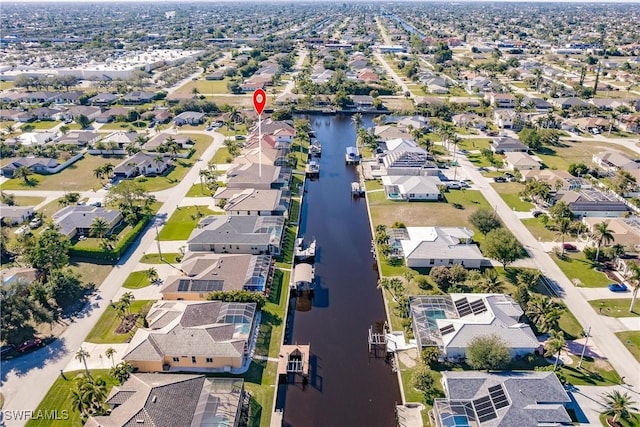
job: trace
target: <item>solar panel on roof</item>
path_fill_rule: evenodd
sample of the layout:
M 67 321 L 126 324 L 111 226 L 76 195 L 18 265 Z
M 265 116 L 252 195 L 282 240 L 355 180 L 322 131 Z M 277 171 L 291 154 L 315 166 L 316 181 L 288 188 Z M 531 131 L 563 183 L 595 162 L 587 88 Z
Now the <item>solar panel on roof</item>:
M 222 290 L 224 281 L 220 280 L 193 280 L 191 287 L 191 291 L 196 292 L 209 292 L 213 291 Z
M 508 399 L 501 384 L 497 384 L 499 385 L 493 386 L 488 388 L 491 399 L 496 409 L 498 409 L 509 406 L 510 404 Z
M 494 408 L 489 396 L 485 396 L 478 399 L 473 400 L 473 404 L 480 423 L 493 419 L 498 418 Z
M 472 311 L 467 299 L 465 297 L 463 298 L 458 300 L 454 302 L 456 308 L 460 317 L 463 317 L 472 313 Z
M 474 314 L 478 314 L 487 311 L 487 307 L 482 299 L 480 299 L 474 301 L 470 303 L 470 307 L 472 311 Z
M 442 336 L 455 332 L 455 329 L 453 325 L 446 325 L 440 329 L 440 332 Z
M 184 292 L 189 290 L 190 280 L 186 279 L 180 279 L 178 285 L 178 292 Z

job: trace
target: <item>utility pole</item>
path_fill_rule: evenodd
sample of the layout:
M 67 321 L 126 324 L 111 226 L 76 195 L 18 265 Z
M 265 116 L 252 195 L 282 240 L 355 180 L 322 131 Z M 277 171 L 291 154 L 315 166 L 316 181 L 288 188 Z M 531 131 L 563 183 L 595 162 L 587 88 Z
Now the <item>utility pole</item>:
M 590 335 L 591 326 L 589 326 L 586 331 L 586 340 L 581 353 L 580 360 L 578 366 L 579 370 L 581 367 L 582 363 L 586 347 L 587 347 L 588 342 Z

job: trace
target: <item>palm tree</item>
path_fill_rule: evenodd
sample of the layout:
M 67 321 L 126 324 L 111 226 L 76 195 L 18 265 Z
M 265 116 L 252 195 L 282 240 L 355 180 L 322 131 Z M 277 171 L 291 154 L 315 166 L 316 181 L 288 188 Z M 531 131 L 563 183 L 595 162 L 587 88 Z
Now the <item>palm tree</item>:
M 567 218 L 561 218 L 557 224 L 557 234 L 561 236 L 561 241 L 562 245 L 561 250 L 562 255 L 566 254 L 565 253 L 564 242 L 565 244 L 565 236 L 571 232 L 572 226 L 571 220 Z
M 129 313 L 129 309 L 131 305 L 131 304 L 135 299 L 134 295 L 130 292 L 125 292 L 121 297 L 119 301 L 124 307 L 127 314 Z
M 361 113 L 357 113 L 352 116 L 352 120 L 357 128 L 359 128 L 362 122 L 362 115 Z
M 487 269 L 482 276 L 482 279 L 478 282 L 479 287 L 483 292 L 490 293 L 501 293 L 504 289 L 504 284 L 494 269 Z
M 148 278 L 151 283 L 155 283 L 158 280 L 159 276 L 157 271 L 154 267 L 152 267 L 145 271 L 147 272 L 146 273 Z
M 627 392 L 623 394 L 618 390 L 614 390 L 611 392 L 603 394 L 603 403 L 606 409 L 603 413 L 607 416 L 614 416 L 612 421 L 616 422 L 621 418 L 628 418 L 631 412 L 638 412 L 637 408 L 633 406 L 633 402 Z
M 72 409 L 76 410 L 83 416 L 87 411 L 89 407 L 89 402 L 86 401 L 86 397 L 83 394 L 81 390 L 77 389 L 73 389 L 71 392 Z
M 545 356 L 556 355 L 554 366 L 554 372 L 556 371 L 560 358 L 560 354 L 566 343 L 563 331 L 551 330 L 550 333 L 550 337 L 547 341 L 545 345 Z
M 99 166 L 93 170 L 94 174 L 95 177 L 100 180 L 104 177 L 104 171 L 102 166 Z
M 13 176 L 14 178 L 19 179 L 23 179 L 26 185 L 30 184 L 29 176 L 33 174 L 33 173 L 29 167 L 25 166 L 20 166 L 14 171 Z
M 628 262 L 628 266 L 630 270 L 630 274 L 629 277 L 628 282 L 633 288 L 631 301 L 629 310 L 632 314 L 637 295 L 640 289 L 640 266 L 633 262 Z
M 112 347 L 108 347 L 105 352 L 105 356 L 111 360 L 112 362 L 112 367 L 116 368 L 115 367 L 114 356 L 116 352 L 116 350 Z
M 91 375 L 87 365 L 86 359 L 90 357 L 90 353 L 81 347 L 75 354 L 75 359 L 79 361 L 82 361 L 84 365 L 87 377 L 91 378 Z
M 102 238 L 109 230 L 109 224 L 104 218 L 100 217 L 96 217 L 91 223 L 90 234 L 91 235 L 98 238 Z
M 608 228 L 608 224 L 604 221 L 603 221 L 595 225 L 593 232 L 592 237 L 596 242 L 597 246 L 597 250 L 595 259 L 596 263 L 599 259 L 600 249 L 603 243 L 606 245 L 612 243 L 614 240 L 613 232 Z
M 551 329 L 553 329 L 549 327 L 554 325 L 554 319 L 556 318 L 563 308 L 562 306 L 550 298 L 539 294 L 533 294 L 526 307 L 526 313 L 529 318 L 536 326 L 540 331 L 545 332 Z

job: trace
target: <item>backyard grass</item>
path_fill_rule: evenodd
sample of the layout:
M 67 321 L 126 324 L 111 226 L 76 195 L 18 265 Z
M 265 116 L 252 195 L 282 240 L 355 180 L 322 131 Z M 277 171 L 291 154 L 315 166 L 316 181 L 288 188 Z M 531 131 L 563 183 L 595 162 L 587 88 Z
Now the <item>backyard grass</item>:
M 167 175 L 151 177 L 139 177 L 135 179 L 142 183 L 146 191 L 152 192 L 166 189 L 178 184 L 184 177 L 192 167 L 196 164 L 197 160 L 212 142 L 212 138 L 208 135 L 194 134 L 183 134 L 190 137 L 194 142 L 194 152 L 188 159 L 176 159 L 174 162 L 175 166 Z
M 384 187 L 381 181 L 377 180 L 369 180 L 365 182 L 365 187 L 367 191 L 378 190 L 382 190 Z
M 33 126 L 35 130 L 47 130 L 52 128 L 60 124 L 60 122 L 53 120 L 41 120 L 43 121 L 38 120 L 33 122 L 23 124 L 20 128 L 22 129 L 26 126 Z
M 150 264 L 163 264 L 167 262 L 174 264 L 180 262 L 183 256 L 178 253 L 163 253 L 161 258 L 159 253 L 155 253 L 151 254 L 146 254 L 141 258 L 140 262 Z
M 590 305 L 594 308 L 596 312 L 602 315 L 615 318 L 626 317 L 640 317 L 640 313 L 635 311 L 629 311 L 631 300 L 631 298 L 617 298 L 615 299 L 601 299 L 588 301 Z
M 57 174 L 47 175 L 33 174 L 29 176 L 30 184 L 25 183 L 24 179 L 11 179 L 2 184 L 0 187 L 3 191 L 10 190 L 33 190 L 35 196 L 39 190 L 87 191 L 92 189 L 96 190 L 102 188 L 104 182 L 96 178 L 93 171 L 97 168 L 107 163 L 115 165 L 121 162 L 122 156 L 102 156 L 86 155 L 82 158 Z
M 539 218 L 530 218 L 526 219 L 522 219 L 521 222 L 524 224 L 534 237 L 540 241 L 555 241 L 558 237 L 554 231 L 547 228 L 542 224 Z
M 291 263 L 293 259 L 293 255 L 295 243 L 295 239 L 297 235 L 298 227 L 293 225 L 289 225 L 285 227 L 282 238 L 282 247 L 280 255 L 276 259 L 276 266 L 280 268 L 291 268 Z
M 137 328 L 137 327 L 128 333 L 122 334 L 116 334 L 116 330 L 122 321 L 117 317 L 115 309 L 110 304 L 103 314 L 85 339 L 85 341 L 100 344 L 125 343 L 133 336 Z M 144 307 L 153 303 L 153 301 L 145 300 L 137 300 L 132 302 L 129 310 L 132 313 L 139 313 L 142 309 Z
M 40 419 L 31 419 L 26 424 L 27 427 L 79 427 L 83 426 L 79 412 L 73 410 L 71 393 L 75 385 L 74 379 L 84 373 L 84 371 L 72 371 L 64 374 L 69 380 L 65 380 L 60 376 L 58 377 L 34 412 L 34 415 L 38 413 L 48 413 L 57 414 L 57 419 L 47 419 L 44 416 Z M 109 370 L 91 370 L 90 372 L 95 379 L 100 378 L 104 379 L 107 385 L 107 396 L 114 385 L 117 385 L 117 381 L 109 375 Z M 68 419 L 61 419 L 66 418 L 63 414 L 68 414 Z
M 593 262 L 586 259 L 583 253 L 578 253 L 566 254 L 565 260 L 559 259 L 555 256 L 552 257 L 556 263 L 568 278 L 575 284 L 586 287 L 605 287 L 610 283 L 610 279 L 603 273 L 595 270 Z
M 524 188 L 523 184 L 515 182 L 509 182 L 507 183 L 503 183 L 491 184 L 500 195 L 510 208 L 516 211 L 530 211 L 534 206 L 532 203 L 524 201 L 520 198 L 519 194 Z
M 205 206 L 188 206 L 186 207 L 181 207 L 175 211 L 163 227 L 158 236 L 158 240 L 162 241 L 175 240 L 186 240 L 196 226 L 200 219 L 208 215 L 214 214 L 214 212 Z
M 96 286 L 100 286 L 113 269 L 113 265 L 109 264 L 100 264 L 96 263 L 96 260 L 85 260 L 77 258 L 71 258 L 70 263 L 70 267 L 72 270 L 80 275 L 83 282 L 92 282 L 96 284 Z
M 208 197 L 212 196 L 212 193 L 208 190 L 206 186 L 198 183 L 199 184 L 194 184 L 189 190 L 186 195 L 186 197 Z
M 138 289 L 146 287 L 151 284 L 146 271 L 133 271 L 127 278 L 122 286 L 127 289 Z
M 640 362 L 640 331 L 624 331 L 615 333 L 615 334 L 620 340 L 627 348 L 632 355 Z
M 374 225 L 382 224 L 390 226 L 397 221 L 401 221 L 407 226 L 423 226 L 427 223 L 431 226 L 464 226 L 472 228 L 467 218 L 479 208 L 490 209 L 489 205 L 480 192 L 475 190 L 452 190 L 444 194 L 449 203 L 437 202 L 401 202 L 386 200 L 384 192 L 373 192 L 366 195 L 369 204 Z M 453 205 L 457 204 L 458 208 Z
M 28 196 L 14 196 L 14 201 L 17 206 L 35 206 L 44 201 L 45 199 L 44 197 Z
M 218 149 L 210 162 L 212 164 L 222 164 L 231 163 L 233 160 L 233 156 L 230 155 L 228 150 L 226 146 L 223 146 Z
M 421 403 L 426 407 L 421 411 L 422 421 L 424 426 L 429 426 L 430 424 L 428 413 L 433 408 L 423 400 L 423 393 L 415 389 L 411 384 L 411 378 L 413 374 L 418 368 L 419 364 L 413 367 L 408 367 L 401 362 L 400 363 L 400 372 L 402 380 L 402 385 L 406 401 L 409 402 Z M 441 383 L 442 375 L 439 371 L 432 370 L 432 375 L 434 379 L 434 384 L 437 389 L 443 392 Z

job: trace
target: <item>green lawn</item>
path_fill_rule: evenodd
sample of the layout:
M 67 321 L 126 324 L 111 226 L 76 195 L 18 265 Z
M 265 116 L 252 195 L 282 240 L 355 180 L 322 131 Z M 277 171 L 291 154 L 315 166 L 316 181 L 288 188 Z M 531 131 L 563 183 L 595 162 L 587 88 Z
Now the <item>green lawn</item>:
M 519 194 L 524 188 L 523 184 L 516 182 L 509 182 L 507 183 L 499 183 L 491 184 L 500 195 L 510 208 L 516 211 L 530 211 L 534 206 L 532 203 L 524 201 L 520 198 Z
M 566 339 L 576 339 L 580 338 L 584 336 L 584 330 L 583 328 L 572 313 L 567 307 L 563 312 L 560 318 L 559 323 L 559 327 L 564 333 Z
M 593 267 L 593 263 L 585 258 L 583 253 L 579 252 L 574 254 L 568 254 L 565 260 L 558 259 L 557 257 L 553 256 L 552 257 L 556 263 L 565 274 L 573 283 L 577 283 L 575 279 L 579 280 L 579 286 L 590 287 L 605 287 L 610 283 L 610 279 L 603 273 L 595 270 Z
M 228 150 L 226 146 L 221 146 L 216 152 L 214 156 L 210 162 L 212 164 L 221 164 L 232 163 L 234 157 L 230 155 Z
M 610 317 L 640 317 L 640 313 L 635 311 L 631 312 L 629 311 L 631 300 L 631 298 L 619 298 L 615 299 L 609 299 L 591 300 L 587 302 L 594 308 L 597 313 Z
M 195 142 L 194 147 L 195 151 L 189 158 L 185 159 L 180 158 L 175 160 L 173 169 L 167 175 L 151 177 L 139 177 L 135 179 L 142 183 L 146 191 L 153 192 L 163 190 L 176 185 L 181 181 L 190 169 L 194 167 L 198 159 L 206 149 L 213 141 L 211 137 L 207 135 L 193 134 L 185 134 Z
M 127 289 L 138 289 L 146 287 L 151 284 L 148 277 L 146 271 L 135 271 L 130 274 L 127 278 L 122 286 Z
M 48 175 L 33 174 L 29 176 L 30 184 L 25 183 L 23 179 L 11 179 L 2 184 L 0 187 L 3 191 L 10 190 L 34 190 L 34 196 L 38 196 L 38 190 L 53 190 L 76 191 L 96 190 L 102 188 L 104 181 L 96 178 L 93 171 L 97 168 L 107 163 L 117 165 L 122 160 L 121 156 L 103 156 L 85 155 L 83 158 L 56 174 Z
M 620 377 L 613 367 L 605 359 L 600 359 L 596 360 L 590 357 L 585 356 L 583 359 L 582 367 L 578 369 L 579 356 L 572 356 L 572 364 L 563 365 L 560 371 L 566 378 L 568 382 L 576 386 L 587 385 L 604 386 L 608 386 L 620 384 Z
M 33 126 L 35 130 L 47 130 L 52 128 L 60 124 L 60 122 L 53 120 L 41 120 L 43 121 L 38 120 L 33 122 L 23 124 L 20 128 L 22 129 L 26 126 Z
M 214 214 L 214 212 L 205 206 L 189 206 L 185 207 L 181 207 L 174 212 L 162 229 L 159 234 L 158 240 L 164 241 L 175 240 L 186 240 L 201 219 L 206 216 Z
M 187 93 L 192 94 L 195 87 L 199 94 L 228 94 L 230 93 L 227 88 L 227 84 L 231 81 L 232 78 L 226 77 L 222 80 L 208 80 L 200 79 L 195 81 L 191 81 L 187 83 L 181 87 L 175 92 L 180 93 Z
M 116 311 L 112 306 L 108 306 L 103 314 L 85 339 L 85 341 L 100 344 L 121 343 L 125 343 L 132 337 L 135 332 L 135 329 L 126 334 L 116 334 L 115 331 L 122 321 L 116 316 Z M 148 304 L 151 305 L 154 301 L 142 300 L 137 300 L 132 302 L 130 309 L 130 313 L 138 313 L 142 308 Z
M 206 185 L 202 185 L 198 183 L 199 184 L 194 184 L 189 190 L 186 195 L 186 197 L 203 197 L 207 196 L 208 197 L 212 196 L 212 193 L 207 189 Z
M 40 411 L 47 411 L 50 413 L 57 413 L 59 419 L 52 420 L 48 419 L 31 419 L 26 424 L 27 427 L 79 427 L 83 426 L 79 412 L 73 410 L 71 392 L 75 384 L 74 379 L 85 372 L 83 371 L 65 372 L 66 380 L 59 376 L 49 390 L 34 412 L 34 415 Z M 91 370 L 91 373 L 94 378 L 103 378 L 107 385 L 107 396 L 113 386 L 117 385 L 117 381 L 109 375 L 109 370 Z M 68 419 L 62 419 L 64 414 L 68 414 Z
M 285 227 L 285 229 L 282 238 L 282 245 L 281 254 L 277 258 L 276 266 L 282 268 L 291 268 L 291 263 L 293 259 L 293 254 L 298 227 L 293 225 L 289 225 Z
M 14 201 L 17 206 L 35 206 L 44 201 L 45 199 L 44 197 L 26 196 L 14 196 Z
M 113 269 L 113 265 L 108 263 L 102 264 L 96 263 L 96 260 L 87 260 L 76 258 L 71 258 L 70 263 L 70 268 L 81 276 L 83 282 L 93 282 L 99 287 Z
M 488 138 L 463 138 L 458 144 L 459 149 L 464 150 L 476 150 L 489 149 L 492 139 Z
M 628 349 L 633 356 L 640 362 L 640 331 L 624 331 L 615 333 L 620 340 Z
M 530 218 L 526 219 L 522 219 L 521 221 L 527 228 L 535 238 L 541 241 L 553 241 L 558 237 L 554 231 L 547 228 L 542 224 L 539 218 Z
M 492 166 L 488 159 L 483 156 L 479 153 L 470 153 L 466 155 L 466 156 L 471 163 L 473 163 L 474 166 L 487 168 Z
M 174 264 L 179 263 L 182 258 L 182 255 L 178 253 L 163 253 L 162 256 L 163 259 L 160 258 L 160 254 L 155 253 L 151 254 L 146 254 L 141 258 L 140 262 L 144 263 L 153 264 L 162 264 L 168 262 Z
M 621 426 L 622 427 L 636 427 L 640 426 L 640 413 L 632 413 L 630 419 L 622 419 L 618 420 Z M 602 426 L 608 427 L 606 420 L 607 417 L 602 413 L 599 418 Z
M 605 150 L 610 150 L 622 152 L 629 155 L 636 156 L 634 152 L 618 145 L 613 146 L 603 141 L 593 140 L 595 141 L 586 141 L 574 142 L 563 139 L 561 147 L 546 147 L 543 151 L 534 153 L 541 158 L 546 166 L 553 169 L 568 170 L 568 166 L 572 163 L 577 163 L 584 162 L 591 165 L 591 159 L 593 155 Z
M 423 402 L 423 393 L 415 389 L 411 384 L 411 379 L 413 372 L 417 370 L 420 364 L 410 368 L 406 366 L 400 361 L 400 372 L 402 380 L 402 385 L 406 401 L 409 402 L 422 403 L 426 408 L 421 412 L 423 425 L 426 426 L 430 425 L 428 413 L 433 407 Z M 441 382 L 442 376 L 441 372 L 432 370 L 432 374 L 434 378 L 434 384 L 437 389 L 444 393 L 443 391 Z

